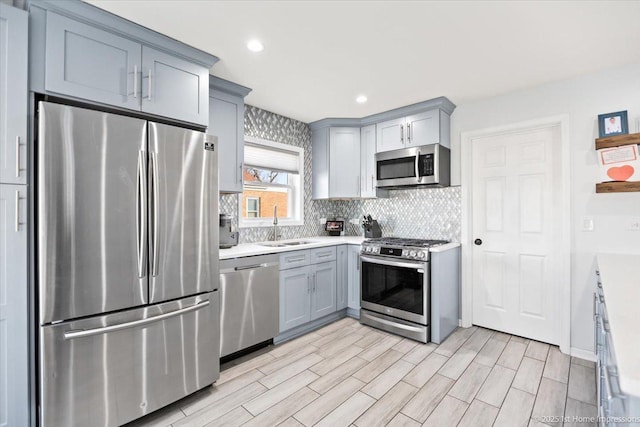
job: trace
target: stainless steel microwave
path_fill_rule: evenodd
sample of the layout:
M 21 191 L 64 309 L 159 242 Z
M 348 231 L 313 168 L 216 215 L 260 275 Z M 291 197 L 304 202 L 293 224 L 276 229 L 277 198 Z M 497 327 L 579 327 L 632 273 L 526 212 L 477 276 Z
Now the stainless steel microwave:
M 449 149 L 438 144 L 431 144 L 422 146 L 377 153 L 375 157 L 376 163 L 376 183 L 378 188 L 393 188 L 423 186 L 429 185 L 443 187 L 450 185 L 450 153 Z

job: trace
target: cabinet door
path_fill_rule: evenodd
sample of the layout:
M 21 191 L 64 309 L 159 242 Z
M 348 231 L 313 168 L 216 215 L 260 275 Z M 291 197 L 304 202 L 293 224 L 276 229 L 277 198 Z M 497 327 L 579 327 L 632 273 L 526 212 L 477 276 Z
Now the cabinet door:
M 209 126 L 208 133 L 218 137 L 219 191 L 224 192 L 241 193 L 243 189 L 243 172 L 242 168 L 244 155 L 244 102 L 242 98 L 212 90 L 210 99 L 209 118 Z
M 329 198 L 347 198 L 360 196 L 360 168 L 353 165 L 360 165 L 360 128 L 330 128 L 329 143 Z
M 348 304 L 348 245 L 341 245 L 337 247 L 337 258 L 336 262 L 337 272 L 336 276 L 337 280 L 336 289 L 336 309 L 339 310 L 346 308 Z
M 361 128 L 361 162 L 360 166 L 361 180 L 361 197 L 366 198 L 371 198 L 376 197 L 375 184 L 375 176 L 376 172 L 375 167 L 376 139 L 376 125 L 372 125 Z
M 336 262 L 332 261 L 319 264 L 315 264 L 311 266 L 311 272 L 312 276 L 311 281 L 312 286 L 311 309 L 311 320 L 319 318 L 335 312 L 336 310 Z
M 0 185 L 0 408 L 4 408 L 0 413 L 0 424 L 10 426 L 27 426 L 29 417 L 28 372 L 28 343 L 29 329 L 28 325 L 27 278 L 27 228 L 25 222 L 27 217 L 26 206 L 26 186 L 14 185 Z
M 209 78 L 208 69 L 143 45 L 142 50 L 142 111 L 187 122 L 208 125 L 209 117 L 208 111 L 209 105 Z
M 0 42 L 3 46 L 0 50 L 0 102 L 0 183 L 26 184 L 27 166 L 27 121 L 28 109 L 27 105 L 28 93 L 27 81 L 28 69 L 27 62 L 28 52 L 27 48 L 28 36 L 28 15 L 25 11 L 5 5 L 0 8 Z
M 139 76 L 141 56 L 141 45 L 132 41 L 51 12 L 47 12 L 45 90 L 129 109 L 140 110 L 140 83 Z
M 410 116 L 406 118 L 406 146 L 416 146 L 439 143 L 439 110 L 436 109 Z
M 348 295 L 348 308 L 359 310 L 360 308 L 360 266 L 359 262 L 360 246 L 349 245 L 349 257 L 348 264 L 349 272 Z
M 404 136 L 405 130 L 404 131 L 405 120 L 404 118 L 400 118 L 378 123 L 376 126 L 377 131 L 376 148 L 376 152 L 381 152 L 404 148 L 405 146 Z
M 297 326 L 301 325 L 310 321 L 310 294 L 311 290 L 310 275 L 310 267 L 303 267 L 280 271 L 280 284 L 279 288 L 280 316 L 280 333 Z

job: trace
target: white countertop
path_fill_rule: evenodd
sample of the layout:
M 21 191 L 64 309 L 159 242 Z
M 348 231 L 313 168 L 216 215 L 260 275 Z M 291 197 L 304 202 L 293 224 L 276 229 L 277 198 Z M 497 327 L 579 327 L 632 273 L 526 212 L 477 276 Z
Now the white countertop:
M 365 239 L 361 236 L 339 236 L 335 237 L 327 236 L 317 236 L 319 237 L 301 238 L 278 241 L 280 242 L 297 241 L 301 240 L 310 243 L 302 245 L 279 247 L 273 247 L 263 246 L 258 243 L 250 243 L 240 244 L 231 248 L 219 250 L 219 259 L 222 260 L 250 256 L 278 253 L 337 245 L 346 244 L 360 245 Z
M 219 258 L 221 260 L 251 256 L 279 253 L 291 251 L 308 249 L 345 244 L 361 245 L 365 238 L 361 236 L 340 236 L 336 237 L 324 236 L 319 236 L 315 237 L 283 240 L 278 241 L 284 243 L 291 241 L 305 241 L 309 244 L 279 247 L 262 246 L 260 243 L 245 243 L 226 249 L 220 249 Z M 430 249 L 431 252 L 442 252 L 454 248 L 459 247 L 460 243 L 454 242 L 442 245 Z
M 629 395 L 640 396 L 640 328 L 638 328 L 638 304 L 640 300 L 640 255 L 608 254 L 598 254 L 597 259 L 604 296 L 618 368 L 621 390 Z

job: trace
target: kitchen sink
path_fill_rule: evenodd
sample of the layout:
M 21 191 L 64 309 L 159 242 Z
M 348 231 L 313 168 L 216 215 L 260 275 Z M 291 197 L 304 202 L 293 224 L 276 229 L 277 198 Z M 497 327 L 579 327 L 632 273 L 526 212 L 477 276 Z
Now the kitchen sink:
M 313 243 L 312 241 L 307 241 L 302 240 L 298 241 L 294 241 L 282 242 L 278 241 L 274 242 L 267 242 L 259 243 L 259 245 L 269 247 L 280 247 L 295 246 Z

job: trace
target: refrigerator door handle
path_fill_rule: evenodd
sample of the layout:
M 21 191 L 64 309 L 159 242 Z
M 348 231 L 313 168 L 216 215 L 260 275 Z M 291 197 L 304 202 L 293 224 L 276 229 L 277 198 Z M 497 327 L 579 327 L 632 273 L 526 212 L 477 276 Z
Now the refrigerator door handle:
M 138 261 L 138 274 L 139 278 L 146 277 L 147 256 L 148 252 L 146 243 L 147 239 L 147 217 L 146 213 L 147 199 L 147 173 L 145 152 L 141 150 L 138 155 L 137 179 L 136 200 L 136 219 L 137 239 Z
M 159 247 L 158 243 L 159 229 L 159 203 L 158 176 L 157 153 L 151 152 L 151 162 L 152 172 L 151 176 L 153 192 L 152 220 L 153 224 L 152 225 L 153 235 L 151 239 L 152 243 L 152 276 L 154 277 L 158 275 L 158 255 Z
M 126 329 L 145 325 L 181 315 L 202 309 L 210 305 L 210 301 L 208 299 L 197 304 L 184 308 L 167 313 L 147 318 L 129 322 L 97 328 L 85 330 L 73 330 L 64 333 L 64 339 L 66 340 L 92 336 Z

